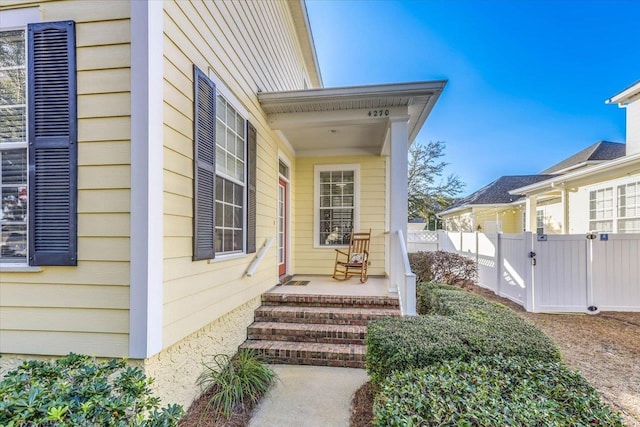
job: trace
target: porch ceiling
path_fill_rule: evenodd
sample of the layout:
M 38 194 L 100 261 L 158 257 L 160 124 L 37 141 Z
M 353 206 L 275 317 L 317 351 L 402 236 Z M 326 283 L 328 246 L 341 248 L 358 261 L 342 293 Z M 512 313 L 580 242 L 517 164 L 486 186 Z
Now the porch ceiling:
M 428 81 L 422 82 L 380 85 L 314 89 L 298 91 L 259 93 L 258 98 L 272 129 L 280 132 L 292 146 L 297 156 L 387 154 L 385 142 L 389 120 L 394 117 L 408 117 L 409 125 L 409 143 L 413 141 L 423 125 L 447 81 Z

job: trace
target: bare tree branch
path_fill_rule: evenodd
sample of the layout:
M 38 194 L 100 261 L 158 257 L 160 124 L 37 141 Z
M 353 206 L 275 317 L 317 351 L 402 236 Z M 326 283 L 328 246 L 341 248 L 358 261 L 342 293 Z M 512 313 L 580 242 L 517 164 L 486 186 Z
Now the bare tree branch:
M 465 185 L 455 173 L 442 178 L 444 170 L 448 163 L 440 159 L 444 156 L 445 143 L 441 141 L 431 141 L 427 145 L 413 144 L 410 149 L 409 154 L 408 188 L 409 202 L 409 219 L 423 218 L 428 222 L 435 218 L 435 214 L 449 206 L 462 191 Z

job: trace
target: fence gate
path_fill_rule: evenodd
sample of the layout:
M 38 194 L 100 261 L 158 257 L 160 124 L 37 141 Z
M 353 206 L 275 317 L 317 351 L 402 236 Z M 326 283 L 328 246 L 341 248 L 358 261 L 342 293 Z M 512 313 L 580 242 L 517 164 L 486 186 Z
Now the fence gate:
M 590 248 L 590 243 L 584 235 L 543 235 L 534 240 L 532 263 L 535 263 L 533 270 L 533 284 L 535 307 L 535 312 L 584 312 L 592 302 L 589 293 L 591 277 L 589 269 L 593 268 L 590 259 L 592 255 Z

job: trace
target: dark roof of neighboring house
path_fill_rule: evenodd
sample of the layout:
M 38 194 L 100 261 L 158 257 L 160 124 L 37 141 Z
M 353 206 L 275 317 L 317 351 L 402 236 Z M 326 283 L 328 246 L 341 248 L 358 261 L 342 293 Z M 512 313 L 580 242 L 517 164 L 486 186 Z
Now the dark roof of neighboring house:
M 508 191 L 518 188 L 530 185 L 553 177 L 553 175 L 546 174 L 544 175 L 530 175 L 508 176 L 503 176 L 488 185 L 465 197 L 457 201 L 441 213 L 444 213 L 454 209 L 469 205 L 506 204 L 514 202 L 524 197 L 520 195 L 510 195 Z
M 603 161 L 616 159 L 625 155 L 625 149 L 626 145 L 623 143 L 604 141 L 595 143 L 585 149 L 562 161 L 541 172 L 541 174 L 551 174 L 556 173 L 565 169 L 573 167 L 589 161 Z

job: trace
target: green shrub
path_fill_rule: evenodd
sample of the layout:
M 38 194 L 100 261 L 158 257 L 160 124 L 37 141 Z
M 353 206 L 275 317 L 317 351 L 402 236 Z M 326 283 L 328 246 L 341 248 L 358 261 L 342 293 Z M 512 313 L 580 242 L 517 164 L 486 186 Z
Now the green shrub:
M 452 360 L 468 361 L 476 357 L 500 354 L 507 356 L 517 356 L 546 361 L 560 361 L 560 353 L 552 340 L 536 327 L 526 322 L 510 309 L 502 305 L 490 302 L 481 297 L 449 287 L 422 285 L 419 291 L 432 293 L 436 308 L 427 316 L 386 318 L 370 322 L 367 329 L 366 342 L 366 369 L 373 382 L 380 382 L 394 371 L 400 371 L 411 368 L 422 368 L 441 361 Z
M 467 286 L 476 282 L 478 275 L 478 270 L 477 263 L 473 260 L 455 253 L 444 251 L 429 251 L 409 254 L 409 260 L 412 272 L 416 275 L 417 282 L 434 282 L 463 287 Z
M 432 314 L 436 313 L 444 315 L 448 315 L 452 314 L 442 305 L 437 291 L 441 289 L 450 290 L 458 290 L 460 289 L 448 285 L 431 283 L 432 282 L 422 282 L 417 284 L 417 307 L 416 307 L 418 314 Z
M 623 426 L 620 416 L 601 401 L 597 392 L 576 372 L 572 372 L 557 362 L 545 362 L 520 358 L 491 357 L 476 359 L 470 362 L 449 361 L 422 369 L 411 370 L 394 374 L 383 383 L 373 408 L 375 426 L 425 426 L 429 425 L 470 426 L 585 426 L 589 425 L 610 426 Z
M 0 383 L 0 426 L 176 426 L 184 411 L 180 405 L 173 405 L 160 409 L 160 399 L 151 395 L 150 385 L 153 380 L 146 377 L 139 367 L 127 367 L 124 360 L 111 360 L 99 362 L 90 356 L 71 354 L 54 362 L 40 361 L 27 361 L 15 370 L 8 373 Z
M 276 375 L 270 367 L 261 361 L 252 352 L 244 350 L 239 352 L 232 358 L 224 354 L 214 355 L 213 363 L 209 365 L 205 364 L 205 370 L 199 377 L 198 384 L 211 394 L 206 410 L 216 417 L 220 415 L 229 419 L 236 407 L 240 406 L 245 410 L 250 408 L 259 402 L 260 398 L 264 395 L 276 380 Z

